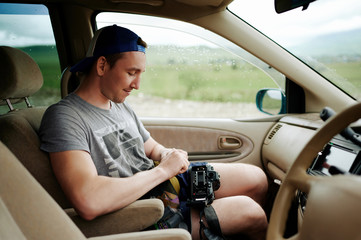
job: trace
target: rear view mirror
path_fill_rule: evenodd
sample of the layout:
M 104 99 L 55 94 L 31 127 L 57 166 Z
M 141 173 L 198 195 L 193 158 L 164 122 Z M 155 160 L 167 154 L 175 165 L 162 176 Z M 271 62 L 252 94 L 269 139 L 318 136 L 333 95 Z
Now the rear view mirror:
M 275 0 L 275 9 L 277 13 L 282 13 L 302 6 L 303 7 L 302 10 L 306 10 L 311 2 L 316 1 L 314 0 Z
M 256 103 L 258 110 L 267 114 L 272 115 L 281 114 L 286 113 L 286 98 L 284 92 L 279 89 L 263 89 L 259 91 L 258 92 L 256 96 Z

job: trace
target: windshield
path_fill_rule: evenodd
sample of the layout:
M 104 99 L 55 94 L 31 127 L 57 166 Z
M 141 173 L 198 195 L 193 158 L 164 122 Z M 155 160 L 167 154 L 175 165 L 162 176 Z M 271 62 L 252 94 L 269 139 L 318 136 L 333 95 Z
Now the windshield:
M 312 2 L 306 10 L 302 11 L 301 7 L 281 14 L 277 14 L 274 9 L 274 1 L 268 0 L 248 1 L 246 2 L 237 0 L 229 5 L 229 10 L 247 22 L 292 53 L 337 86 L 356 99 L 361 100 L 361 1 L 357 0 L 319 0 Z

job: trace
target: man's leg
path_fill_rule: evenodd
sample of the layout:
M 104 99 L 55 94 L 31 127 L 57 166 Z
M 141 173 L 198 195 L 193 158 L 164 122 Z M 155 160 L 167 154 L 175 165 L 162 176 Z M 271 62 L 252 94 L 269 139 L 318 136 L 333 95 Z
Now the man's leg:
M 220 175 L 221 187 L 215 193 L 216 200 L 214 201 L 212 205 L 215 210 L 221 226 L 222 232 L 225 236 L 234 235 L 242 233 L 247 235 L 254 239 L 264 239 L 267 227 L 267 219 L 262 207 L 258 204 L 263 204 L 267 190 L 268 185 L 266 176 L 262 170 L 256 166 L 245 164 L 229 164 L 216 163 L 211 164 Z M 199 211 L 192 209 L 192 235 L 193 239 L 199 239 Z M 206 221 L 203 222 L 207 225 Z
M 229 236 L 241 234 L 244 234 L 250 237 L 250 239 L 255 239 L 259 240 L 264 239 L 266 231 L 268 225 L 266 216 L 261 206 L 249 197 L 245 196 L 235 196 L 233 197 L 228 197 L 215 200 L 212 205 L 217 215 L 223 235 L 225 236 Z M 199 211 L 193 208 L 191 212 L 192 216 L 192 239 L 199 239 Z M 207 227 L 208 226 L 205 218 L 202 219 Z
M 263 205 L 267 193 L 268 187 L 268 183 L 267 178 L 263 170 L 256 166 L 248 164 L 236 163 L 232 164 L 222 163 L 212 163 L 214 170 L 218 172 L 220 176 L 220 180 L 221 184 L 219 189 L 215 193 L 215 198 L 217 199 L 231 196 L 244 195 L 249 197 L 253 199 L 260 204 Z

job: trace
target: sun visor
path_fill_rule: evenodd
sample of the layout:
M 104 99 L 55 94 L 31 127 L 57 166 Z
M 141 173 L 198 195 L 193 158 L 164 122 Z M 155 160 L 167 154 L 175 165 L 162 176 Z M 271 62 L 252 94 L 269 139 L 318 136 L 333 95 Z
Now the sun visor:
M 178 2 L 189 5 L 196 6 L 205 6 L 218 7 L 225 1 L 221 0 L 175 0 Z
M 164 0 L 109 0 L 110 2 L 115 3 L 127 3 L 140 4 L 149 5 L 154 7 L 158 7 L 164 5 Z

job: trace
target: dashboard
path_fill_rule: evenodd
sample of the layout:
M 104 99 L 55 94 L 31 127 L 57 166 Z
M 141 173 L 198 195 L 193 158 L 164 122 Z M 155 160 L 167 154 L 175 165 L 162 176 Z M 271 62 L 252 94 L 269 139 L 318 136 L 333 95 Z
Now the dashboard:
M 361 157 L 360 153 L 361 149 L 360 147 L 344 139 L 340 136 L 336 136 L 338 137 L 333 138 L 318 155 L 315 159 L 312 165 L 308 171 L 309 174 L 314 175 L 326 175 L 328 176 L 340 174 L 350 174 L 361 175 L 361 163 L 360 161 Z
M 315 114 L 302 114 L 282 117 L 270 130 L 265 139 L 262 148 L 262 161 L 268 175 L 275 183 L 282 184 L 286 174 L 301 151 L 313 147 L 308 145 L 309 141 L 314 135 L 317 130 L 324 125 L 324 122 L 316 112 Z M 321 177 L 331 177 L 334 175 L 361 175 L 361 147 L 346 139 L 340 135 L 336 135 L 314 156 L 314 160 L 307 170 L 308 174 Z M 297 232 L 297 229 L 301 227 L 304 219 L 304 213 L 306 209 L 308 195 L 298 190 L 295 194 L 295 198 L 289 213 L 289 217 L 294 216 L 292 223 L 287 226 L 289 236 Z M 356 132 L 360 132 L 361 124 L 357 122 L 351 126 Z
M 361 175 L 361 147 L 347 140 L 341 136 L 337 135 L 327 144 L 321 152 L 319 152 L 309 169 L 307 171 L 308 174 L 315 176 L 330 176 L 342 174 L 346 175 L 350 174 L 357 175 Z M 301 222 L 306 209 L 307 201 L 307 194 L 298 190 L 296 200 L 298 211 L 300 216 L 299 221 Z
M 316 112 L 315 114 L 302 114 L 284 117 L 279 120 L 270 130 L 264 141 L 262 148 L 262 158 L 263 164 L 270 178 L 282 182 L 286 174 L 301 151 L 305 148 L 307 144 L 318 128 L 319 128 L 325 123 Z M 315 158 L 313 163 L 308 170 L 309 174 L 316 175 L 320 175 L 347 174 L 352 174 L 361 175 L 361 154 L 359 154 L 361 147 L 346 139 L 340 135 L 336 135 Z

